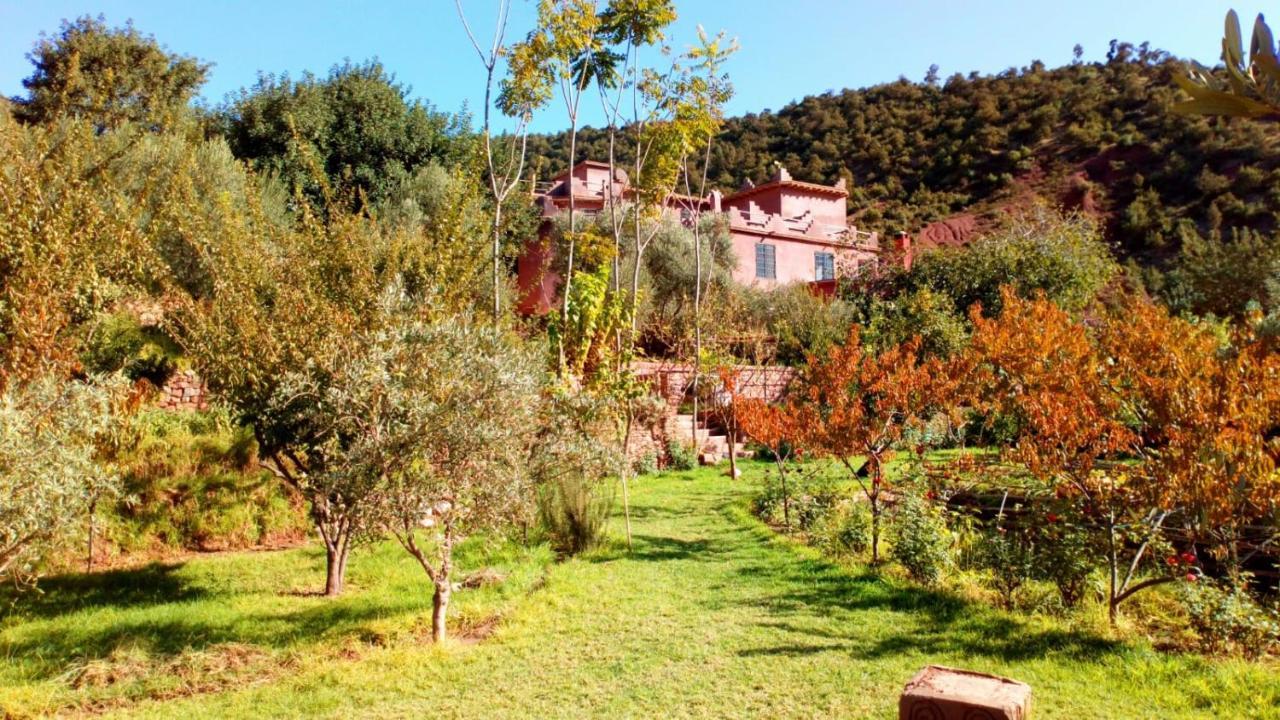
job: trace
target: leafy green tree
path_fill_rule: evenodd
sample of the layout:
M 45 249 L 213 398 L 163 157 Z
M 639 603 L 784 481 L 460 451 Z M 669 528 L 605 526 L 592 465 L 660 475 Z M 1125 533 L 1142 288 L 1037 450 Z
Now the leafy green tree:
M 433 640 L 445 640 L 447 612 L 453 588 L 453 549 L 468 535 L 510 527 L 523 515 L 533 496 L 526 467 L 539 417 L 541 378 L 534 357 L 500 329 L 472 326 L 458 317 L 439 324 L 410 323 L 390 328 L 366 344 L 362 350 L 343 359 L 327 393 L 335 425 L 335 438 L 344 445 L 340 462 L 332 463 L 330 473 L 341 486 L 373 487 L 379 496 L 379 521 L 420 564 L 433 586 Z
M 968 328 L 964 317 L 956 311 L 954 299 L 928 287 L 923 287 L 912 292 L 900 295 L 891 300 L 873 302 L 866 332 L 867 343 L 878 348 L 887 348 L 905 342 L 913 337 L 920 337 L 922 350 L 926 355 L 946 357 L 962 349 L 967 342 Z
M 620 142 L 628 90 L 630 94 L 630 134 L 634 143 L 634 158 L 630 186 L 632 207 L 629 212 L 622 212 L 621 203 L 609 202 L 609 217 L 614 243 L 612 288 L 615 293 L 621 292 L 623 237 L 629 214 L 632 222 L 635 258 L 629 300 L 631 327 L 626 346 L 634 345 L 635 336 L 634 312 L 637 301 L 638 270 L 647 242 L 643 239 L 642 220 L 660 214 L 676 183 L 675 173 L 670 171 L 670 145 L 654 142 L 665 134 L 650 132 L 651 124 L 662 119 L 659 114 L 664 104 L 654 90 L 661 86 L 652 82 L 653 70 L 640 67 L 639 57 L 641 49 L 663 43 L 665 30 L 678 17 L 672 0 L 614 0 L 600 15 L 605 35 L 612 46 L 612 58 L 621 63 L 617 82 L 597 84 L 606 119 L 608 138 L 608 197 L 614 197 L 618 163 L 617 147 Z
M 531 44 L 508 48 L 504 45 L 509 16 L 510 0 L 498 0 L 497 19 L 492 40 L 487 50 L 482 48 L 467 19 L 461 1 L 457 0 L 456 5 L 459 17 L 486 73 L 481 132 L 486 165 L 488 186 L 494 201 L 492 224 L 493 315 L 496 321 L 501 312 L 502 232 L 504 204 L 521 183 L 526 158 L 528 126 L 534 112 L 551 99 L 550 79 L 540 66 L 539 48 Z M 515 121 L 515 129 L 499 138 L 494 137 L 491 114 L 494 105 L 495 73 L 500 59 L 506 55 L 509 74 L 498 85 L 500 93 L 495 103 L 502 113 Z
M 21 584 L 33 582 L 43 559 L 60 550 L 65 550 L 68 539 L 81 535 L 84 527 L 78 520 L 85 517 L 99 497 L 118 490 L 119 482 L 109 465 L 98 461 L 102 442 L 115 426 L 117 401 L 125 386 L 117 379 L 105 378 L 87 382 L 62 380 L 50 374 L 32 379 L 9 384 L 0 394 L 0 580 Z
M 910 293 L 926 289 L 950 299 L 957 313 L 966 313 L 973 304 L 980 303 L 985 312 L 999 313 L 1002 300 L 1001 288 L 1007 285 L 1022 298 L 1041 292 L 1060 307 L 1075 312 L 1083 309 L 1115 274 L 1118 268 L 1095 223 L 1083 215 L 1061 216 L 1043 207 L 1008 220 L 1004 226 L 962 248 L 946 248 L 922 253 L 910 271 L 902 274 L 893 281 L 899 292 Z
M 252 89 L 243 89 L 220 109 L 215 120 L 237 158 L 250 161 L 258 171 L 279 176 L 289 188 L 302 187 L 313 202 L 324 203 L 326 193 L 335 188 L 349 191 L 332 197 L 349 197 L 357 206 L 362 192 L 370 203 L 377 203 L 420 168 L 434 161 L 449 166 L 466 160 L 467 142 L 461 121 L 409 97 L 409 91 L 375 59 L 358 65 L 349 62 L 333 67 L 325 78 L 306 73 L 297 81 L 287 76 L 263 75 Z
M 1195 236 L 1184 242 L 1184 252 L 1166 278 L 1167 284 L 1160 293 L 1171 309 L 1201 314 L 1211 314 L 1221 317 L 1241 317 L 1250 310 L 1252 304 L 1274 308 L 1272 295 L 1268 290 L 1268 282 L 1280 269 L 1280 240 L 1247 229 L 1233 231 L 1231 240 L 1224 240 L 1215 233 L 1206 238 Z
M 801 365 L 811 356 L 824 356 L 830 348 L 845 341 L 857 317 L 853 304 L 839 298 L 827 299 L 816 296 L 805 286 L 799 284 L 766 291 L 748 291 L 748 311 L 775 342 L 774 360 L 787 365 Z
M 328 595 L 341 593 L 347 552 L 361 530 L 362 501 L 325 480 L 332 471 L 333 416 L 324 405 L 328 384 L 347 357 L 358 355 L 362 343 L 405 315 L 428 318 L 461 313 L 474 307 L 474 287 L 459 279 L 481 276 L 487 258 L 483 244 L 471 242 L 454 212 L 459 206 L 447 200 L 442 204 L 450 210 L 428 224 L 383 225 L 369 215 L 331 207 L 321 216 L 300 196 L 301 217 L 297 224 L 277 224 L 253 203 L 215 233 L 196 233 L 190 238 L 212 279 L 209 296 L 184 296 L 172 322 L 176 337 L 215 395 L 232 410 L 237 420 L 253 428 L 264 466 L 302 495 L 326 547 Z M 293 386 L 310 388 L 306 393 L 292 392 L 282 384 L 287 377 Z
M 46 123 L 65 117 L 85 119 L 102 128 L 117 128 L 127 123 L 137 123 L 154 128 L 172 127 L 189 112 L 189 104 L 205 81 L 210 66 L 193 58 L 168 52 L 151 36 L 141 34 L 129 21 L 121 28 L 108 27 L 103 17 L 82 16 L 73 21 L 64 21 L 57 35 L 41 36 L 28 56 L 35 68 L 32 75 L 23 81 L 29 97 L 15 100 L 18 115 L 29 122 Z
M 97 134 L 88 123 L 71 121 L 53 126 L 24 126 L 8 116 L 0 116 L 0 155 L 5 166 L 0 179 L 0 388 L 12 379 L 51 374 L 66 377 L 76 372 L 90 326 L 120 288 L 140 284 L 145 278 L 151 252 L 140 222 L 142 202 L 130 202 L 116 191 L 104 166 L 119 150 L 117 137 Z

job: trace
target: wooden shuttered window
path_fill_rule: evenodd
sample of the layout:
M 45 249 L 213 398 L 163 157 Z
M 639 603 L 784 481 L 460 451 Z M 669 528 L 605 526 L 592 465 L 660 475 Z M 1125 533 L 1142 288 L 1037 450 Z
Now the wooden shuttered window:
M 776 279 L 776 246 L 761 243 L 755 246 L 756 278 Z
M 815 252 L 815 279 L 818 281 L 833 280 L 835 277 L 835 258 L 833 253 L 827 252 Z

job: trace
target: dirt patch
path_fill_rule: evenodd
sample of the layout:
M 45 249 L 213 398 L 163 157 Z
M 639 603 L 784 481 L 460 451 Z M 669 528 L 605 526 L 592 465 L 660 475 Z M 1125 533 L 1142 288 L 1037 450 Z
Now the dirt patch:
M 62 677 L 70 687 L 84 692 L 90 697 L 66 709 L 91 714 L 98 714 L 146 700 L 166 700 L 244 687 L 274 680 L 296 665 L 292 657 L 278 655 L 258 646 L 232 642 L 199 649 L 189 649 L 169 659 L 159 660 L 151 657 L 143 650 L 132 647 L 119 648 L 106 657 L 87 661 L 73 667 Z
M 952 247 L 959 247 L 967 244 L 978 236 L 981 230 L 981 224 L 977 215 L 971 214 L 963 214 L 932 223 L 924 227 L 919 234 L 918 245 L 923 248 Z
M 461 624 L 454 636 L 460 644 L 469 645 L 479 643 L 493 635 L 501 623 L 502 617 L 496 614 L 473 621 L 467 621 Z

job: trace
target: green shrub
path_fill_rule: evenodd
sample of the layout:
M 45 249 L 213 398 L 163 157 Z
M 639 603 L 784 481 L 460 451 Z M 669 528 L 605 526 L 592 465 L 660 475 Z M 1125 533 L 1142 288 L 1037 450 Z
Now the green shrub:
M 1183 583 L 1179 594 L 1188 613 L 1191 627 L 1195 632 L 1203 650 L 1207 652 L 1239 653 L 1251 658 L 1261 656 L 1280 642 L 1280 612 L 1262 606 L 1242 589 L 1226 587 L 1207 580 Z
M 157 328 L 142 327 L 134 316 L 127 313 L 116 313 L 103 319 L 96 328 L 90 339 L 83 358 L 86 367 L 94 372 L 105 373 L 122 372 L 132 380 L 145 379 L 156 385 L 161 385 L 176 368 L 181 351 L 171 339 Z
M 296 539 L 307 533 L 307 520 L 298 503 L 274 477 L 257 466 L 257 446 L 250 429 L 234 425 L 224 411 L 177 412 L 150 409 L 139 414 L 136 425 L 137 441 L 122 460 L 122 473 L 127 497 L 104 514 L 105 536 L 118 549 L 126 552 L 147 551 L 160 548 L 209 550 L 251 546 L 276 538 Z
M 845 500 L 819 519 L 811 534 L 816 544 L 826 552 L 837 556 L 860 555 L 865 552 L 870 545 L 871 537 L 871 514 L 865 503 L 853 500 Z
M 988 571 L 987 583 L 998 595 L 1004 608 L 1009 610 L 1014 607 L 1018 592 L 1026 583 L 1034 578 L 1036 573 L 1036 559 L 1033 546 L 1028 537 L 1016 527 L 1010 527 L 1005 523 L 981 529 L 976 533 L 968 554 L 969 563 L 973 566 Z
M 612 485 L 607 482 L 584 477 L 576 473 L 566 473 L 558 476 L 540 488 L 538 499 L 539 517 L 554 549 L 562 555 L 574 555 L 597 547 L 604 537 L 607 522 L 613 503 Z
M 1089 578 L 1105 556 L 1099 547 L 1097 533 L 1089 528 L 1084 519 L 1068 508 L 1057 508 L 1038 513 L 1035 554 L 1036 574 L 1038 578 L 1053 583 L 1065 608 L 1073 608 L 1078 605 L 1088 587 Z
M 778 459 L 772 448 L 762 445 L 754 445 L 754 458 L 761 461 L 774 462 Z M 785 458 L 794 458 L 794 451 L 789 444 L 783 441 L 779 448 Z
M 776 525 L 784 525 L 789 514 L 791 528 L 800 530 L 812 535 L 816 533 L 828 514 L 842 502 L 842 497 L 833 483 L 825 476 L 801 475 L 797 473 L 789 473 L 785 487 L 776 471 L 765 474 L 763 486 L 752 499 L 752 512 L 766 522 Z
M 692 446 L 675 440 L 670 440 L 667 444 L 667 468 L 672 470 L 683 471 L 695 469 L 697 463 L 696 452 Z
M 944 569 L 951 563 L 950 552 L 951 539 L 941 510 L 916 494 L 908 492 L 900 496 L 891 516 L 891 527 L 892 539 L 891 554 L 907 571 L 912 578 L 922 583 L 933 584 L 940 580 Z
M 775 361 L 787 365 L 801 365 L 811 355 L 824 355 L 831 346 L 844 342 L 856 318 L 855 307 L 840 298 L 829 299 L 816 296 L 802 285 L 797 284 L 766 291 L 747 291 L 743 311 L 750 319 L 749 324 L 766 329 L 773 340 Z
M 751 498 L 751 509 L 752 513 L 767 523 L 777 525 L 783 522 L 783 505 L 788 499 L 782 485 L 774 473 L 770 472 L 765 474 L 762 488 Z
M 794 498 L 790 508 L 793 523 L 802 531 L 812 534 L 841 501 L 841 494 L 829 483 L 820 480 L 816 482 L 808 482 Z
M 653 474 L 659 471 L 659 459 L 657 453 L 653 452 L 647 452 L 635 459 L 633 466 L 633 471 L 638 474 Z

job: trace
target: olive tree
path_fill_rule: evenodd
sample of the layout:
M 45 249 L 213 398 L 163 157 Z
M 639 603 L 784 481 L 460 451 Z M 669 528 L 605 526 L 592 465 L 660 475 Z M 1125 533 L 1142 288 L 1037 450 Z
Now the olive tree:
M 388 532 L 417 560 L 433 585 L 433 637 L 437 642 L 446 638 L 446 615 L 453 587 L 453 550 L 466 536 L 500 528 L 525 515 L 532 498 L 532 483 L 526 465 L 538 422 L 541 362 L 504 331 L 490 326 L 475 326 L 460 318 L 440 322 L 403 321 L 371 336 L 360 350 L 347 354 L 329 380 L 321 401 L 333 421 L 324 448 L 328 450 L 326 468 L 316 482 L 376 509 L 375 516 L 353 515 L 357 533 Z
M 113 401 L 122 387 L 118 379 L 93 382 L 66 381 L 50 374 L 32 380 L 12 383 L 0 394 L 0 581 L 32 582 L 42 559 L 78 533 L 82 526 L 77 521 L 96 498 L 118 489 L 118 478 L 97 457 L 102 438 L 110 432 L 114 422 Z

